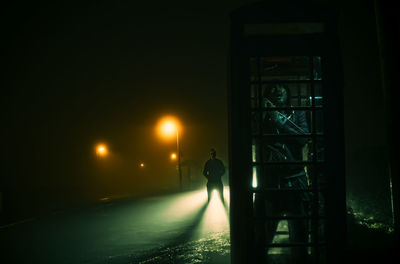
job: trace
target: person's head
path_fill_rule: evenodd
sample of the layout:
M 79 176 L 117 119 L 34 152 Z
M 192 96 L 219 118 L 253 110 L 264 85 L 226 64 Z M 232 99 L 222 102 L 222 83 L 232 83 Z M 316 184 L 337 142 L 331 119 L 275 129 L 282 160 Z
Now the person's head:
M 287 87 L 281 84 L 277 83 L 276 83 L 266 90 L 265 97 L 267 97 L 274 105 L 279 106 L 283 106 L 288 105 L 288 101 L 289 97 L 288 95 L 288 91 Z
M 216 157 L 216 151 L 213 147 L 212 149 L 211 147 L 210 154 L 211 159 L 217 158 Z

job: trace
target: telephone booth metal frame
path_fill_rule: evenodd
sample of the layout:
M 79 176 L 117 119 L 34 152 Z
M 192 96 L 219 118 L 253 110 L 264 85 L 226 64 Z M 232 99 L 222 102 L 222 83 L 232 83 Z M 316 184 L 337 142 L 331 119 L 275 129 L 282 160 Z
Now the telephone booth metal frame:
M 336 37 L 336 14 L 315 5 L 299 5 L 290 1 L 266 2 L 248 5 L 233 11 L 231 15 L 231 27 L 229 83 L 228 95 L 229 127 L 230 195 L 231 259 L 233 264 L 246 263 L 268 263 L 267 259 L 260 257 L 260 250 L 255 243 L 255 223 L 260 220 L 254 215 L 254 194 L 267 192 L 266 188 L 252 186 L 253 168 L 260 164 L 254 157 L 254 138 L 251 121 L 253 113 L 269 111 L 256 103 L 255 92 L 261 98 L 261 84 L 265 80 L 252 76 L 254 72 L 251 65 L 260 65 L 260 61 L 272 58 L 308 58 L 310 69 L 310 78 L 301 81 L 291 80 L 286 82 L 301 82 L 308 84 L 310 95 L 310 104 L 306 107 L 299 106 L 290 110 L 308 110 L 313 116 L 311 123 L 312 128 L 307 136 L 313 143 L 310 151 L 315 154 L 313 159 L 299 162 L 300 165 L 307 165 L 321 168 L 326 182 L 324 193 L 325 214 L 321 217 L 316 210 L 308 219 L 317 218 L 316 222 L 324 221 L 324 239 L 323 243 L 316 238 L 306 243 L 317 256 L 309 259 L 306 263 L 334 263 L 342 258 L 346 239 L 346 213 L 345 182 L 342 95 L 343 84 L 338 41 Z M 317 142 L 318 137 L 323 138 L 323 159 L 317 160 Z M 315 115 L 317 111 L 324 117 L 320 133 L 316 131 Z M 312 176 L 312 187 L 306 191 L 318 193 L 318 177 Z M 321 78 L 314 76 L 315 61 L 320 61 Z M 316 86 L 322 87 L 321 104 L 316 102 Z M 319 198 L 313 198 L 316 205 L 320 203 Z M 268 165 L 261 161 L 261 166 Z M 284 247 L 294 245 L 279 245 Z M 263 250 L 262 255 L 267 254 Z

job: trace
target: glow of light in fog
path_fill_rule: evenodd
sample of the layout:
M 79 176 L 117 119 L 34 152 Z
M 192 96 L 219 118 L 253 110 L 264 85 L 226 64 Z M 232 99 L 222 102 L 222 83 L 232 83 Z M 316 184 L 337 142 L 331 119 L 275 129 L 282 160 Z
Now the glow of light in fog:
M 229 228 L 228 214 L 226 209 L 220 198 L 218 191 L 214 190 L 207 208 L 204 214 L 201 231 L 203 236 L 212 233 L 219 233 L 228 232 Z M 229 188 L 225 186 L 224 191 L 224 199 L 227 206 L 229 202 Z
M 172 116 L 166 116 L 159 119 L 159 120 L 156 127 L 158 135 L 162 138 L 167 139 L 172 139 L 176 138 L 179 130 L 181 130 L 181 126 L 179 121 L 176 117 Z
M 138 165 L 142 168 L 144 168 L 145 167 L 144 163 L 141 163 Z
M 184 234 L 188 240 L 205 238 L 216 233 L 229 236 L 229 230 L 227 210 L 221 202 L 218 194 L 214 196 L 207 205 L 207 191 L 205 187 L 200 190 L 174 194 L 149 197 L 142 200 L 146 206 L 140 206 L 134 210 L 129 207 L 125 209 L 126 214 L 122 218 L 125 223 L 127 230 L 136 230 L 138 226 L 146 233 L 142 243 L 150 248 L 154 245 L 166 239 L 173 239 L 176 237 L 180 237 Z M 226 187 L 224 191 L 226 206 L 228 206 L 229 200 L 229 188 Z M 115 224 L 121 226 L 120 219 Z M 133 235 L 126 240 L 133 239 Z
M 173 199 L 170 199 L 169 203 L 164 205 L 164 207 L 160 213 L 159 218 L 166 222 L 174 222 L 178 224 L 184 223 L 190 221 L 207 201 L 207 193 L 203 190 L 197 190 L 199 191 L 188 192 L 190 193 L 179 194 L 175 195 Z
M 102 157 L 106 156 L 108 154 L 108 150 L 106 145 L 101 143 L 100 145 L 99 143 L 96 147 L 96 155 Z
M 178 193 L 168 195 L 150 196 L 140 199 L 138 203 L 130 204 L 121 207 L 121 213 L 120 217 L 113 219 L 113 223 L 109 226 L 123 226 L 126 230 L 127 236 L 123 235 L 124 243 L 139 243 L 141 248 L 151 249 L 163 241 L 170 240 L 180 236 L 196 221 L 200 221 L 204 214 L 198 214 L 207 202 L 207 193 L 204 189 L 194 191 Z M 136 231 L 140 234 L 141 239 L 138 241 Z M 192 227 L 197 230 L 199 226 Z M 194 237 L 197 232 L 193 232 Z M 192 237 L 192 233 L 188 237 Z
M 186 223 L 194 221 L 197 217 L 201 217 L 196 233 L 195 231 L 195 236 L 202 237 L 209 235 L 211 233 L 216 233 L 229 232 L 229 225 L 227 209 L 222 202 L 219 195 L 215 190 L 210 201 L 207 205 L 207 191 L 205 187 L 204 189 L 183 194 L 176 195 L 174 199 L 171 199 L 169 203 L 164 205 L 164 209 L 162 210 L 157 218 L 162 219 L 166 223 L 171 223 L 173 222 L 183 227 Z M 224 198 L 227 208 L 229 204 L 229 187 L 224 187 Z M 205 204 L 206 208 L 203 215 L 197 215 Z
M 163 128 L 163 132 L 166 134 L 171 134 L 175 132 L 176 128 L 175 124 L 171 122 L 166 122 L 165 124 L 164 122 Z
M 171 157 L 172 160 L 175 160 L 177 157 L 176 153 L 172 153 L 170 157 Z
M 186 217 L 199 210 L 201 206 L 205 204 L 207 200 L 206 193 L 202 189 L 197 191 L 191 192 L 183 194 L 176 195 L 174 199 L 169 204 L 165 206 L 165 208 L 162 213 L 162 218 L 168 221 L 172 221 L 177 220 L 181 221 L 186 219 Z

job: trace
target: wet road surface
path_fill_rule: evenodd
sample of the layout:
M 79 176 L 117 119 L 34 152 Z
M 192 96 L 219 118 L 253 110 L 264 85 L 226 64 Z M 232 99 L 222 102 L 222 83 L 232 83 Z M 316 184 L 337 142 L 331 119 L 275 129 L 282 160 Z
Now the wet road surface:
M 172 263 L 177 264 L 208 263 L 225 264 L 230 263 L 230 254 L 228 212 L 228 190 L 225 191 L 225 205 L 220 200 L 216 194 L 208 204 L 206 189 L 201 190 L 132 200 L 107 200 L 90 207 L 64 211 L 59 211 L 45 217 L 28 219 L 21 223 L 0 227 L 1 252 L 0 257 L 0 263 L 38 263 L 45 264 L 49 263 L 122 264 L 134 263 L 149 264 L 163 264 Z

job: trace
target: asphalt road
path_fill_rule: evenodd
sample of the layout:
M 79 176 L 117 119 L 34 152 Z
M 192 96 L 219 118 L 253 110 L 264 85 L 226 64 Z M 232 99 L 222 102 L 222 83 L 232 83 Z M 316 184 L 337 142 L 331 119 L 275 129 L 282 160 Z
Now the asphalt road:
M 208 204 L 206 189 L 195 191 L 136 199 L 126 199 L 120 200 L 104 199 L 101 203 L 88 207 L 55 212 L 44 217 L 32 218 L 25 221 L 1 227 L 0 232 L 1 251 L 0 260 L 2 264 L 21 263 L 94 264 L 116 263 L 120 264 L 137 263 L 145 264 L 172 263 L 177 264 L 208 263 L 225 264 L 230 263 L 230 254 L 228 212 L 228 190 L 225 191 L 225 206 L 219 199 L 216 194 Z

